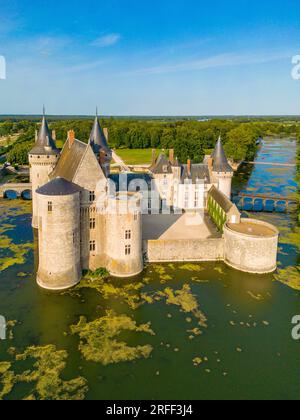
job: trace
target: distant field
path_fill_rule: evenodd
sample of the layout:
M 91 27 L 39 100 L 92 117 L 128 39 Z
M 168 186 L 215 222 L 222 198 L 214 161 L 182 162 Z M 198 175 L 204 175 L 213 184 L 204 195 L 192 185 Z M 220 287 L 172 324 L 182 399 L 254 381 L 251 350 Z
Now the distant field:
M 117 154 L 126 164 L 130 165 L 149 164 L 150 166 L 152 159 L 152 149 L 116 149 Z M 161 150 L 157 150 L 157 157 Z
M 18 138 L 20 134 L 21 133 L 17 133 L 10 136 L 6 136 L 0 137 L 0 146 L 6 146 L 15 142 Z
M 62 149 L 64 145 L 65 142 L 61 140 L 56 140 L 56 147 L 60 149 Z

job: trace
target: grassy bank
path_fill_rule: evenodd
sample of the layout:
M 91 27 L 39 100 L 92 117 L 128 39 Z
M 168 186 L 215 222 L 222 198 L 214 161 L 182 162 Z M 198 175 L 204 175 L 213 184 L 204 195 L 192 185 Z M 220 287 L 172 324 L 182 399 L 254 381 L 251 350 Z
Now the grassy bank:
M 152 149 L 116 149 L 116 154 L 128 165 L 138 165 L 149 164 L 150 166 L 152 159 Z M 162 152 L 161 150 L 157 150 L 155 155 L 159 156 L 157 155 Z

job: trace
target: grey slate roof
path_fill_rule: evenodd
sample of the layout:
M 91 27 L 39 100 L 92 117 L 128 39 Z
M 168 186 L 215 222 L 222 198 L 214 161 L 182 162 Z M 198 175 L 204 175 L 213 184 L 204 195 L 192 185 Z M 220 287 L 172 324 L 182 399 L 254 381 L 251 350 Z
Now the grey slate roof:
M 232 168 L 229 164 L 223 147 L 221 137 L 220 137 L 217 143 L 216 147 L 212 156 L 213 158 L 213 170 L 216 172 L 233 172 Z
M 50 196 L 63 196 L 72 195 L 81 191 L 81 188 L 75 184 L 68 181 L 62 178 L 58 177 L 59 178 L 54 179 L 48 183 L 37 190 L 36 192 L 41 195 Z
M 44 114 L 42 121 L 41 127 L 40 127 L 36 143 L 32 150 L 31 149 L 30 154 L 35 155 L 56 155 L 60 153 L 58 149 L 56 147 L 55 142 L 53 139 L 48 126 L 45 115 Z
M 104 134 L 99 122 L 98 117 L 96 115 L 95 119 L 91 133 L 90 138 L 90 143 L 94 151 L 97 155 L 100 151 L 100 150 L 104 150 L 106 153 L 110 153 L 110 150 L 108 146 L 107 141 Z
M 88 146 L 84 143 L 76 139 L 70 149 L 68 140 L 64 147 L 57 165 L 54 170 L 50 175 L 50 178 L 53 179 L 59 177 L 63 178 L 68 181 L 72 182 L 76 173 L 78 167 Z
M 110 174 L 109 179 L 113 181 L 116 185 L 116 191 L 118 192 L 127 191 L 129 190 L 129 186 L 131 182 L 137 180 L 137 181 L 141 180 L 145 181 L 148 187 L 148 190 L 151 191 L 151 183 L 153 178 L 152 178 L 150 174 L 142 173 L 143 174 L 133 173 L 129 173 L 127 174 L 126 175 L 126 183 L 124 182 L 125 185 L 120 185 L 120 174 Z M 125 180 L 125 176 L 123 174 L 124 178 Z
M 171 164 L 167 158 L 164 154 L 160 154 L 155 163 L 149 170 L 154 174 L 172 174 L 172 168 Z
M 182 165 L 183 170 L 182 173 L 182 182 L 187 179 L 191 179 L 193 183 L 194 184 L 195 184 L 197 180 L 204 180 L 208 183 L 210 183 L 210 175 L 208 165 L 204 164 L 192 164 L 191 167 L 191 172 L 189 175 L 188 170 L 188 166 L 186 165 Z
M 235 206 L 223 193 L 214 186 L 212 186 L 212 187 L 209 191 L 209 195 L 218 203 L 223 210 L 227 213 L 231 210 L 233 206 Z

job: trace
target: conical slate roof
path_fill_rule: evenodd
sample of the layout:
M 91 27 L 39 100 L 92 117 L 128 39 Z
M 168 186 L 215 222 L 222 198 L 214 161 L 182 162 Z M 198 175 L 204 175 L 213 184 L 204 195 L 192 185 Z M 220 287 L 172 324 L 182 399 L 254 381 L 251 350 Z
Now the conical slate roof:
M 94 151 L 94 152 L 98 154 L 102 149 L 106 152 L 110 152 L 110 150 L 108 146 L 107 141 L 104 134 L 99 122 L 98 116 L 96 115 L 91 133 L 90 138 L 90 143 Z
M 63 196 L 72 195 L 81 191 L 82 190 L 79 186 L 60 177 L 57 177 L 40 188 L 36 191 L 38 194 L 48 196 Z
M 229 164 L 223 147 L 221 138 L 220 136 L 216 146 L 216 147 L 212 156 L 213 158 L 213 170 L 216 172 L 233 172 L 232 168 Z
M 53 139 L 48 126 L 45 115 L 43 115 L 42 123 L 40 128 L 39 131 L 35 145 L 31 151 L 30 150 L 30 154 L 43 155 L 55 155 L 59 154 L 59 150 L 56 147 L 55 142 Z

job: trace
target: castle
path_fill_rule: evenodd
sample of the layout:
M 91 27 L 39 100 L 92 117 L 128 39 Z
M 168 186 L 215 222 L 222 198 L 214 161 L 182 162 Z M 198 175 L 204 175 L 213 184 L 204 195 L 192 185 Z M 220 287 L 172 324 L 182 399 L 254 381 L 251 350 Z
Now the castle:
M 145 262 L 208 261 L 223 261 L 235 269 L 252 273 L 267 273 L 275 270 L 277 262 L 278 232 L 274 226 L 252 219 L 242 219 L 238 209 L 231 201 L 231 188 L 233 171 L 227 160 L 220 138 L 212 155 L 206 156 L 202 164 L 194 164 L 189 160 L 184 166 L 174 157 L 174 151 L 170 150 L 168 159 L 164 153 L 153 159 L 147 175 L 127 174 L 122 182 L 117 174 L 111 174 L 112 152 L 108 145 L 108 133 L 102 129 L 96 116 L 88 144 L 76 139 L 74 131 L 69 131 L 67 140 L 61 152 L 56 147 L 54 133 L 50 133 L 45 114 L 33 148 L 29 153 L 30 172 L 33 208 L 32 227 L 38 229 L 39 245 L 39 265 L 36 282 L 43 288 L 53 290 L 62 290 L 76 285 L 81 279 L 83 270 L 95 270 L 101 267 L 106 268 L 113 277 L 129 277 L 137 275 L 143 271 Z

